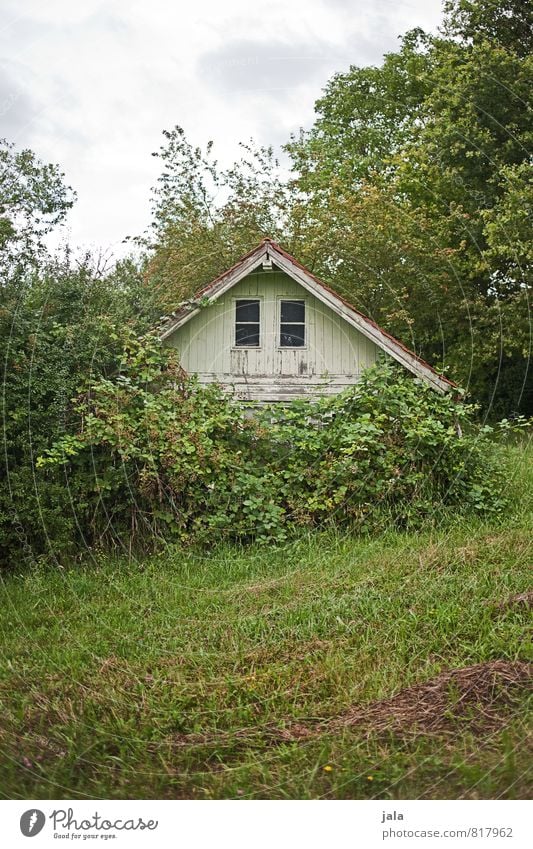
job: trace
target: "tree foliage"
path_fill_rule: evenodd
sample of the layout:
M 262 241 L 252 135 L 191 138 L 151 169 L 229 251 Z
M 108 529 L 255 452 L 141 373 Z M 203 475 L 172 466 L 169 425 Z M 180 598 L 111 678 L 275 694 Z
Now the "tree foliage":
M 161 160 L 162 172 L 153 193 L 153 222 L 151 231 L 143 242 L 150 252 L 147 273 L 150 287 L 164 309 L 174 309 L 180 301 L 188 297 L 198 288 L 225 270 L 265 236 L 283 239 L 289 226 L 289 211 L 294 201 L 271 148 L 242 145 L 243 157 L 230 168 L 222 169 L 215 158 L 211 141 L 204 151 L 188 142 L 182 128 L 178 126 L 164 133 L 166 143 L 155 155 Z
M 0 139 L 0 273 L 4 282 L 7 275 L 14 265 L 21 267 L 42 257 L 45 252 L 44 237 L 62 220 L 73 203 L 74 195 L 64 182 L 63 175 L 57 166 L 40 162 L 33 152 L 28 149 L 17 151 L 12 143 Z
M 2 411 L 2 475 L 0 479 L 0 555 L 6 563 L 33 558 L 45 553 L 53 555 L 65 550 L 75 551 L 77 518 L 76 511 L 83 508 L 74 488 L 56 471 L 42 476 L 36 472 L 36 457 L 72 426 L 71 400 L 90 376 L 112 373 L 120 361 L 123 344 L 121 335 L 129 329 L 145 330 L 154 318 L 145 300 L 142 279 L 129 268 L 119 266 L 114 272 L 102 273 L 89 255 L 76 262 L 68 255 L 43 263 L 39 271 L 27 272 L 23 278 L 14 278 L 0 291 L 0 352 L 2 367 L 1 407 Z
M 525 46 L 529 11 L 519 2 L 446 2 L 442 34 L 430 37 L 417 30 L 404 36 L 399 52 L 387 55 L 381 68 L 355 68 L 332 79 L 318 104 L 316 125 L 289 145 L 297 186 L 310 196 L 306 235 L 319 249 L 317 269 L 355 303 L 435 365 L 443 366 L 479 400 L 488 414 L 533 409 L 533 390 L 529 363 L 530 337 L 531 258 L 527 248 L 531 234 L 531 112 L 528 108 L 532 59 Z
M 445 0 L 443 6 L 444 16 L 443 32 L 448 36 L 456 39 L 463 44 L 477 44 L 483 41 L 487 41 L 523 56 L 529 56 L 533 51 L 533 8 L 529 2 L 522 0 Z

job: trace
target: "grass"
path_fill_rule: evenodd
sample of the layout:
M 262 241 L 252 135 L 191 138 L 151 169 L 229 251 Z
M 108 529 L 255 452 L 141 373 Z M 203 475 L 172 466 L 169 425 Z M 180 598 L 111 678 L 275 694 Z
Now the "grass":
M 523 798 L 531 785 L 527 693 L 519 689 L 512 700 L 500 705 L 497 722 L 485 723 L 482 704 L 463 714 L 455 710 L 452 690 L 447 727 L 438 731 L 396 727 L 386 731 L 327 721 L 431 679 L 445 670 L 496 660 L 528 660 L 526 606 L 499 604 L 530 589 L 533 473 L 532 449 L 518 445 L 501 452 L 509 474 L 512 507 L 507 515 L 491 523 L 463 519 L 419 534 L 391 533 L 371 538 L 315 534 L 281 549 L 219 548 L 208 557 L 176 550 L 139 562 L 97 557 L 91 563 L 64 570 L 43 569 L 3 578 L 0 615 L 3 643 L 0 677 L 0 793 L 14 798 Z M 317 731 L 301 740 L 284 732 L 303 724 Z

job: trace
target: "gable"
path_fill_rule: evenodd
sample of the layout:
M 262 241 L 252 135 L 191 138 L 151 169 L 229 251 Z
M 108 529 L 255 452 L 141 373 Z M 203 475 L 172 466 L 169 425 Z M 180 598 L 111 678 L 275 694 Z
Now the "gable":
M 292 376 L 294 384 L 298 382 L 317 389 L 327 375 L 333 386 L 343 387 L 353 384 L 363 370 L 375 362 L 378 354 L 377 346 L 291 277 L 274 266 L 272 271 L 255 270 L 239 281 L 206 308 L 201 309 L 167 336 L 167 343 L 179 349 L 181 361 L 186 371 L 206 376 L 223 384 L 231 382 L 232 378 L 245 373 L 252 382 L 261 377 L 276 376 L 285 382 Z M 280 345 L 281 319 L 281 305 L 285 300 L 303 302 L 305 309 L 305 346 L 281 350 Z M 260 305 L 260 343 L 255 347 L 236 347 L 236 303 L 242 299 L 256 299 Z M 302 386 L 302 392 L 308 391 Z
M 205 302 L 214 303 L 253 271 L 261 267 L 275 267 L 284 272 L 304 289 L 379 348 L 433 388 L 440 392 L 446 392 L 455 386 L 453 382 L 437 372 L 427 363 L 370 319 L 361 313 L 271 240 L 265 239 L 252 251 L 247 254 L 235 265 L 198 292 L 193 300 L 183 305 L 168 319 L 160 330 L 160 339 L 167 339 L 199 313 Z

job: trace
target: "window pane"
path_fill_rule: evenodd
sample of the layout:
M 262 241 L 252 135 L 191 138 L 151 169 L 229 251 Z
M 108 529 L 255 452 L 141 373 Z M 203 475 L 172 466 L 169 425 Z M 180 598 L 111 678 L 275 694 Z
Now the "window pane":
M 280 347 L 302 347 L 305 343 L 305 326 L 302 324 L 298 325 L 292 324 L 281 324 L 280 341 Z
M 281 323 L 305 323 L 305 302 L 300 300 L 283 300 L 281 303 Z
M 259 322 L 259 300 L 244 299 L 236 301 L 236 322 Z
M 236 346 L 249 347 L 259 347 L 259 324 L 252 324 L 236 324 L 236 338 L 235 342 Z

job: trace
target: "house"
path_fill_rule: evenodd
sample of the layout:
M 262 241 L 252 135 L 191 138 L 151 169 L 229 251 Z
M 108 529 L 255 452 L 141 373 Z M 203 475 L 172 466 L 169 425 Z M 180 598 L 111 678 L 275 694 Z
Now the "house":
M 187 372 L 197 374 L 201 383 L 218 382 L 241 399 L 255 402 L 286 401 L 292 398 L 334 394 L 354 384 L 365 368 L 372 365 L 382 353 L 391 357 L 442 394 L 455 385 L 371 320 L 363 315 L 270 239 L 266 239 L 166 319 L 160 330 L 160 339 L 179 350 L 181 364 Z

